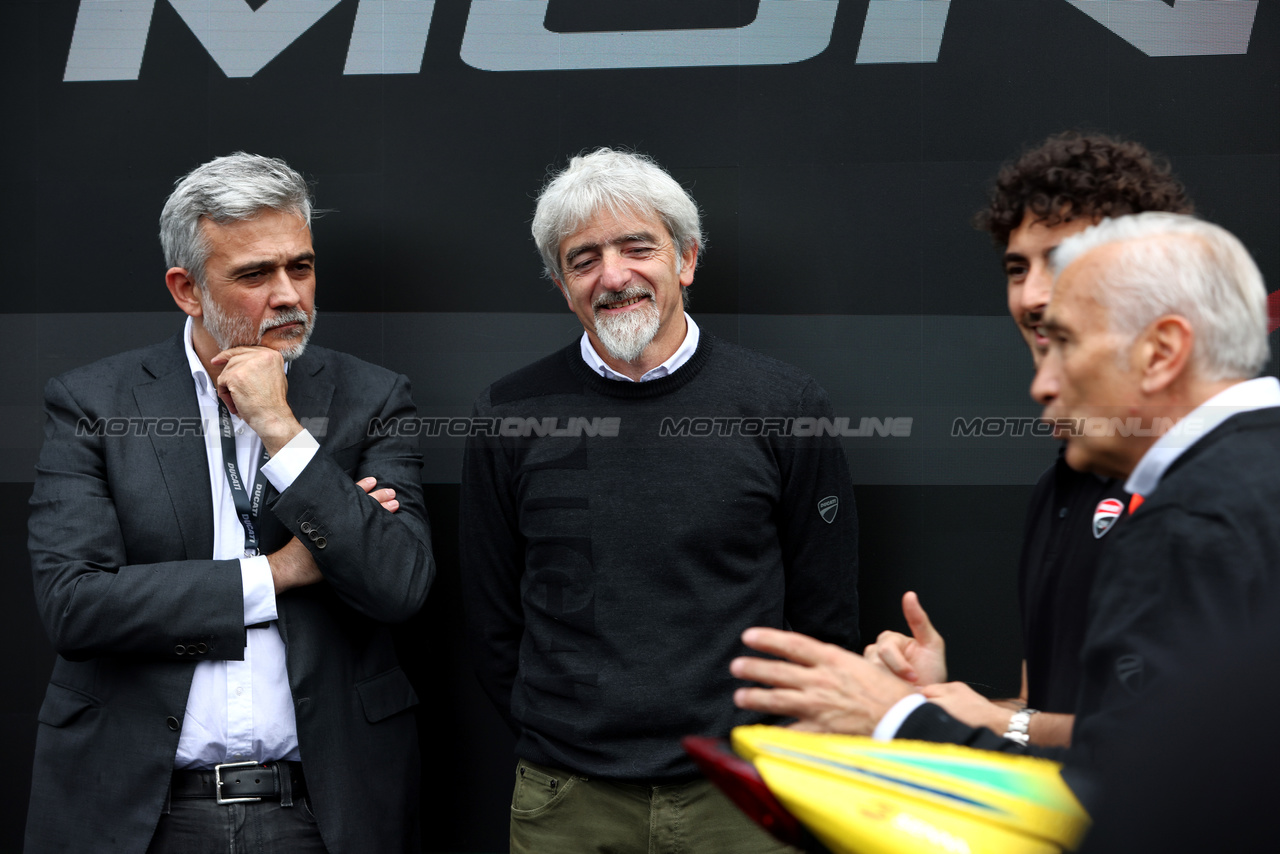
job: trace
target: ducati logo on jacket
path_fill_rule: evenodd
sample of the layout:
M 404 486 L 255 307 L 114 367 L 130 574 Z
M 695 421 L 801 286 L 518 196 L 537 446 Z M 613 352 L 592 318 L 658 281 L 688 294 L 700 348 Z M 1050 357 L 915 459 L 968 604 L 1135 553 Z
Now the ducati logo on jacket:
M 1123 503 L 1117 499 L 1110 498 L 1100 501 L 1095 509 L 1092 526 L 1093 536 L 1098 539 L 1105 535 L 1114 525 L 1117 519 L 1124 513 L 1125 507 Z

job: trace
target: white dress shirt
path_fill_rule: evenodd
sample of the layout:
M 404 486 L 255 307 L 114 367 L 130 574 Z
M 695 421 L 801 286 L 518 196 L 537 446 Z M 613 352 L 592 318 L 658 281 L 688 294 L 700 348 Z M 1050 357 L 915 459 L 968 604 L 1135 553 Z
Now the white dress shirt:
M 670 358 L 644 374 L 639 381 L 644 382 L 668 376 L 676 371 L 688 361 L 696 350 L 700 337 L 700 329 L 686 311 L 684 315 L 687 325 L 686 335 L 681 345 Z M 583 360 L 594 371 L 606 379 L 633 382 L 631 378 L 613 371 L 602 359 L 591 344 L 588 334 L 584 331 L 580 341 L 580 349 Z
M 1156 489 L 1165 472 L 1185 451 L 1232 415 L 1264 408 L 1280 406 L 1280 380 L 1274 377 L 1262 377 L 1232 385 L 1203 403 L 1178 422 L 1149 448 L 1132 471 L 1124 487 L 1127 492 L 1149 497 Z M 919 694 L 912 694 L 898 702 L 886 713 L 873 732 L 873 738 L 886 741 L 892 739 L 910 714 L 926 700 Z
M 277 615 L 273 578 L 265 555 L 246 556 L 243 526 L 237 513 L 223 465 L 216 390 L 192 347 L 192 320 L 188 318 L 184 334 L 185 348 L 201 413 L 213 508 L 214 538 L 213 560 L 240 559 L 245 626 L 270 621 L 269 627 L 248 630 L 243 661 L 225 660 L 202 661 L 196 665 L 175 759 L 176 768 L 210 768 L 219 763 L 253 760 L 300 760 L 293 703 L 285 666 L 285 647 L 275 622 Z M 289 487 L 314 455 L 319 444 L 305 429 L 274 456 L 260 470 L 280 493 Z M 237 415 L 232 415 L 238 467 L 247 492 L 252 493 L 263 443 Z

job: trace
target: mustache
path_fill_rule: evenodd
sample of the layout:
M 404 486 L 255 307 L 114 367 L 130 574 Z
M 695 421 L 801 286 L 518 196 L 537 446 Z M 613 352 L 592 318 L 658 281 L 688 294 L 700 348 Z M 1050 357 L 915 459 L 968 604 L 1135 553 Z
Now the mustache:
M 622 290 L 617 292 L 602 294 L 595 299 L 592 304 L 593 310 L 599 310 L 600 308 L 639 297 L 646 297 L 652 299 L 654 295 L 651 289 L 641 285 L 633 284 Z
M 305 328 L 310 326 L 311 320 L 310 316 L 300 308 L 295 307 L 284 310 L 272 318 L 264 319 L 260 325 L 258 334 L 259 342 L 268 330 L 293 323 L 301 323 Z

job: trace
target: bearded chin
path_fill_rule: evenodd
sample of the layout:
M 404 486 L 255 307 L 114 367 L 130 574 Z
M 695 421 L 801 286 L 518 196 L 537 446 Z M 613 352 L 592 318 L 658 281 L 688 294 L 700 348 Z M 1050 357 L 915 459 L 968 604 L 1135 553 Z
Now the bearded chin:
M 601 343 L 613 358 L 630 363 L 638 359 L 651 342 L 658 332 L 660 321 L 657 307 L 650 300 L 643 308 L 614 316 L 603 316 L 596 314 L 596 334 Z

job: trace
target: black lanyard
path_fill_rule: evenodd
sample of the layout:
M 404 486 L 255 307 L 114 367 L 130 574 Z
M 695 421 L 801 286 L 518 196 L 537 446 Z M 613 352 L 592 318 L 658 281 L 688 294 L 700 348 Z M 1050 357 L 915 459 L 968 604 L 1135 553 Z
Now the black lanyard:
M 246 557 L 258 554 L 258 544 L 255 523 L 260 514 L 262 499 L 265 488 L 265 480 L 261 473 L 262 467 L 269 458 L 264 446 L 259 458 L 252 497 L 247 491 L 241 477 L 236 460 L 237 455 L 234 432 L 230 412 L 219 397 L 218 401 L 221 445 L 225 471 L 235 507 L 244 528 L 245 542 L 244 549 Z

